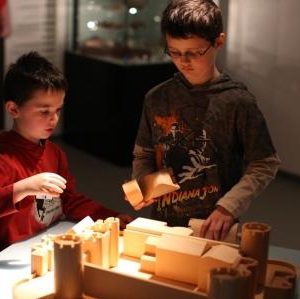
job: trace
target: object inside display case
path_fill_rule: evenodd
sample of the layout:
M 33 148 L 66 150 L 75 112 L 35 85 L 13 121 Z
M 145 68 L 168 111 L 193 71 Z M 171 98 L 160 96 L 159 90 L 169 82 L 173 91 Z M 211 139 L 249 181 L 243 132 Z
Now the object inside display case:
M 77 49 L 80 53 L 93 55 L 125 63 L 155 63 L 169 60 L 163 53 L 163 43 L 160 31 L 161 14 L 169 0 L 152 1 L 148 0 L 83 0 L 78 2 L 76 21 L 77 31 L 76 41 Z

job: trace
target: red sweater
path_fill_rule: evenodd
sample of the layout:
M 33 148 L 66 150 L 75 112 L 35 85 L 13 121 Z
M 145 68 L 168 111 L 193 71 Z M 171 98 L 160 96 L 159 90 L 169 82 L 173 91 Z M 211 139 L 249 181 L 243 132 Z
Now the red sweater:
M 43 145 L 34 144 L 13 131 L 0 133 L 0 250 L 17 241 L 25 239 L 36 234 L 57 220 L 65 218 L 72 221 L 78 221 L 88 215 L 95 220 L 100 219 L 104 219 L 111 216 L 117 216 L 118 213 L 105 207 L 82 194 L 76 192 L 74 179 L 69 170 L 66 155 L 57 145 L 48 140 L 45 141 Z M 25 198 L 17 204 L 13 204 L 13 184 L 17 181 L 42 172 L 52 172 L 64 177 L 67 181 L 67 185 L 60 199 L 44 198 L 39 199 L 34 196 L 29 196 Z

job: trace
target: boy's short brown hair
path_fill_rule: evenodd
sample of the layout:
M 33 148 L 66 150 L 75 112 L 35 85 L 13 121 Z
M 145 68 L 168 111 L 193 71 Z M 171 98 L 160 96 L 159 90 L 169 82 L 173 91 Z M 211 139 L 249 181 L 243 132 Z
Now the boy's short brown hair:
M 67 91 L 67 83 L 62 72 L 46 59 L 36 52 L 29 52 L 29 53 L 22 55 L 15 63 L 11 64 L 5 77 L 3 89 L 4 89 L 4 103 L 11 100 L 20 105 L 24 104 L 32 95 L 35 91 L 42 90 L 48 90 Z
M 223 26 L 221 10 L 212 0 L 172 0 L 165 9 L 162 15 L 161 27 L 161 31 L 164 37 L 167 34 L 175 38 L 187 38 L 194 35 L 205 39 L 214 45 L 216 39 L 223 31 Z

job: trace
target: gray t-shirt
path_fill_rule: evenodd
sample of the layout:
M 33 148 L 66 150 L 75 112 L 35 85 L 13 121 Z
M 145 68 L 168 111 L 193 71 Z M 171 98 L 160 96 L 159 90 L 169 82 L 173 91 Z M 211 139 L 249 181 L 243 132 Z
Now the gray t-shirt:
M 169 225 L 186 225 L 190 217 L 206 219 L 214 209 L 216 202 L 237 183 L 243 174 L 244 168 L 252 161 L 263 159 L 275 153 L 265 120 L 257 105 L 254 97 L 243 84 L 233 81 L 227 74 L 222 74 L 216 79 L 200 86 L 193 86 L 178 72 L 174 77 L 150 90 L 146 96 L 136 141 L 137 146 L 153 151 L 155 170 L 168 167 L 172 168 L 176 179 L 180 186 L 179 190 L 163 196 L 153 207 L 153 218 L 167 221 Z M 134 175 L 139 176 L 138 170 L 133 169 Z

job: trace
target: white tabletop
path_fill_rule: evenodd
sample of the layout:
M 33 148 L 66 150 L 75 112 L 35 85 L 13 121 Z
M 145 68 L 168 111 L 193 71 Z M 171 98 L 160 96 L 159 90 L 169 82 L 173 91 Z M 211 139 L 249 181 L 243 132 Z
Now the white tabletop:
M 62 221 L 49 228 L 38 235 L 25 241 L 14 244 L 0 252 L 0 298 L 12 299 L 12 287 L 16 282 L 29 276 L 31 272 L 31 260 L 30 249 L 32 244 L 40 242 L 43 235 L 48 234 L 60 234 L 65 232 L 75 224 L 67 221 Z M 289 249 L 280 247 L 270 246 L 269 251 L 269 259 L 275 259 L 293 263 L 300 270 L 300 251 L 298 250 Z M 300 293 L 299 292 L 295 299 L 300 299 Z M 300 284 L 300 279 L 298 279 L 298 290 Z
M 30 249 L 32 244 L 37 243 L 41 241 L 41 237 L 46 234 L 61 234 L 65 232 L 75 224 L 72 222 L 62 221 L 49 228 L 38 235 L 25 241 L 16 243 L 12 245 L 0 252 L 0 298 L 7 299 L 12 299 L 12 286 L 18 281 L 31 275 L 31 251 Z

